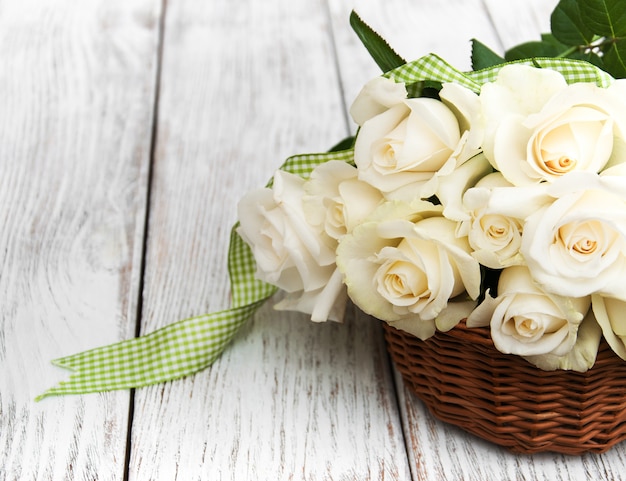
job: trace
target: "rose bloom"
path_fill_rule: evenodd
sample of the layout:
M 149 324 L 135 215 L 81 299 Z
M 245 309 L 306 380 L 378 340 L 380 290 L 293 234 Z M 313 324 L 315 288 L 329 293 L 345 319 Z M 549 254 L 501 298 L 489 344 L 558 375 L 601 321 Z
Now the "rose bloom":
M 421 189 L 446 163 L 457 147 L 461 138 L 459 124 L 453 112 L 441 101 L 428 98 L 418 98 L 405 100 L 365 122 L 359 131 L 355 144 L 354 160 L 359 172 L 359 178 L 380 190 L 386 198 L 408 201 L 421 197 Z
M 468 236 L 469 243 L 474 250 L 472 254 L 484 267 L 495 269 L 524 264 L 524 260 L 520 252 L 524 220 L 528 216 L 552 200 L 546 193 L 542 186 L 514 187 L 498 171 L 484 177 L 464 194 L 463 203 L 469 218 L 460 223 L 457 234 Z
M 623 279 L 626 268 L 626 178 L 621 176 L 601 176 L 580 172 L 568 174 L 546 188 L 546 192 L 556 199 L 526 218 L 520 250 L 534 278 L 545 290 L 564 296 L 580 297 L 595 293 L 626 301 L 626 284 Z
M 305 180 L 296 175 L 277 170 L 272 189 L 267 188 L 250 191 L 239 202 L 238 209 L 239 227 L 237 231 L 250 247 L 256 262 L 256 274 L 259 279 L 274 285 L 288 293 L 287 297 L 274 307 L 278 309 L 296 310 L 311 314 L 311 319 L 317 322 L 329 319 L 342 320 L 346 298 L 345 289 L 342 283 L 342 277 L 335 265 L 335 240 L 331 239 L 306 221 L 302 203 Z
M 303 208 L 307 221 L 312 225 L 317 227 L 332 239 L 337 240 L 347 233 L 351 232 L 355 226 L 361 223 L 375 208 L 383 199 L 382 194 L 375 188 L 357 178 L 358 173 L 355 167 L 345 162 L 339 161 L 330 161 L 320 165 L 313 170 L 310 177 L 304 184 Z
M 546 181 L 551 182 L 568 172 L 577 171 L 600 172 L 608 165 L 625 161 L 623 146 L 626 135 L 626 104 L 623 81 L 616 81 L 614 85 L 605 89 L 590 83 L 579 83 L 568 85 L 562 75 L 556 71 L 520 65 L 509 65 L 502 68 L 495 82 L 483 85 L 480 95 L 485 130 L 483 146 L 485 154 L 494 167 L 503 174 L 508 181 L 517 186 Z
M 470 216 L 470 219 L 461 223 L 457 232 L 467 235 L 470 245 L 475 251 L 471 254 L 483 265 L 490 268 L 497 269 L 521 263 L 521 256 L 518 249 L 521 244 L 521 234 L 522 228 L 519 219 L 509 217 L 489 210 L 489 204 L 490 196 L 494 187 L 511 187 L 510 183 L 499 173 L 493 173 L 483 178 L 472 188 L 467 191 L 463 198 L 464 205 Z
M 573 298 L 555 295 L 542 290 L 533 280 L 527 268 L 523 266 L 514 266 L 503 270 L 498 281 L 498 295 L 496 299 L 489 298 L 468 318 L 468 326 L 473 327 L 490 324 L 491 337 L 497 349 L 504 353 L 525 356 L 537 356 L 541 355 L 564 356 L 570 352 L 576 342 L 578 328 L 589 309 L 591 297 Z
M 422 339 L 432 336 L 437 329 L 450 330 L 476 306 L 473 300 L 478 296 L 480 285 L 480 266 L 469 254 L 470 248 L 466 239 L 455 237 L 456 223 L 441 216 L 442 208 L 423 201 L 416 201 L 411 204 L 397 201 L 390 201 L 382 204 L 360 225 L 341 239 L 337 251 L 337 265 L 344 275 L 349 297 L 365 312 L 389 323 Z

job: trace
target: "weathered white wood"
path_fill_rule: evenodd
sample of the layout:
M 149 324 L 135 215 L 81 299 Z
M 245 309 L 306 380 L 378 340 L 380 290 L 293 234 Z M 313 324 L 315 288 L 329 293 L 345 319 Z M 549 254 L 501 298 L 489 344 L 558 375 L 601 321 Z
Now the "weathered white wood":
M 147 332 L 177 319 L 228 307 L 226 262 L 228 230 L 236 218 L 236 203 L 245 191 L 262 186 L 289 154 L 324 150 L 347 134 L 333 54 L 326 6 L 322 1 L 302 2 L 279 0 L 267 3 L 219 0 L 208 2 L 188 0 L 169 3 L 166 18 L 162 84 L 149 232 L 143 331 Z M 187 379 L 140 390 L 136 392 L 129 476 L 130 480 L 169 479 L 277 480 L 282 479 L 406 479 L 410 478 L 390 370 L 378 324 L 366 318 L 350 316 L 345 325 L 330 324 L 314 325 L 302 315 L 276 312 L 266 305 L 213 367 Z
M 550 32 L 550 15 L 559 0 L 516 0 L 505 2 L 494 0 L 484 0 L 499 38 L 502 49 L 497 52 L 502 54 L 504 50 L 524 42 L 540 40 L 540 34 Z
M 128 392 L 73 397 L 51 398 L 35 404 L 34 397 L 68 374 L 51 366 L 49 360 L 133 335 L 138 287 L 154 90 L 160 2 L 154 0 L 89 2 L 27 0 L 3 2 L 0 11 L 0 178 L 0 356 L 0 480 L 122 480 L 128 427 Z

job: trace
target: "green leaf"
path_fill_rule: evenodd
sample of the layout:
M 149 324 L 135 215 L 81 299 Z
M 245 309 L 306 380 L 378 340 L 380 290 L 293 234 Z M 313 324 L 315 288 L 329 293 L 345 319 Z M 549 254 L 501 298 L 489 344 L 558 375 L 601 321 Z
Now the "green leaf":
M 354 135 L 349 137 L 345 138 L 339 142 L 329 149 L 329 152 L 336 152 L 346 150 L 352 148 L 354 144 L 355 139 Z
M 387 72 L 399 66 L 403 65 L 407 62 L 393 50 L 385 40 L 362 20 L 353 10 L 350 16 L 350 23 L 353 29 L 363 44 L 382 71 Z
M 580 0 L 579 3 L 581 16 L 585 21 L 590 29 L 599 36 L 616 37 L 626 36 L 626 6 L 623 0 Z
M 406 85 L 407 93 L 408 98 L 418 98 L 423 96 L 425 82 L 423 81 L 419 81 L 414 83 Z
M 605 51 L 603 58 L 604 67 L 606 71 L 616 78 L 626 78 L 626 38 L 613 43 L 609 49 Z
M 516 46 L 508 50 L 505 54 L 505 60 L 509 61 L 540 57 L 555 57 L 560 53 L 554 45 L 548 42 L 542 41 L 533 41 L 531 42 L 527 42 Z
M 603 70 L 607 70 L 604 64 L 603 59 L 594 53 L 590 52 L 588 53 L 578 52 L 568 55 L 567 58 L 579 60 L 583 60 L 592 64 Z
M 553 45 L 553 46 L 559 50 L 565 51 L 571 48 L 567 45 L 561 42 L 555 37 L 550 33 L 544 33 L 542 34 L 541 35 L 541 41 L 547 44 Z
M 603 59 L 601 58 L 597 55 L 593 53 L 591 53 L 583 57 L 581 59 L 586 61 L 592 64 L 605 71 L 607 71 L 606 67 L 605 67 Z M 617 79 L 619 77 L 613 76 Z
M 488 47 L 476 39 L 471 39 L 471 52 L 472 70 L 478 70 L 487 68 L 504 63 L 505 59 L 503 58 Z
M 595 33 L 588 27 L 581 14 L 579 1 L 575 0 L 561 0 L 553 11 L 550 19 L 551 23 L 551 31 L 555 38 L 564 44 L 570 46 L 589 45 L 592 41 Z

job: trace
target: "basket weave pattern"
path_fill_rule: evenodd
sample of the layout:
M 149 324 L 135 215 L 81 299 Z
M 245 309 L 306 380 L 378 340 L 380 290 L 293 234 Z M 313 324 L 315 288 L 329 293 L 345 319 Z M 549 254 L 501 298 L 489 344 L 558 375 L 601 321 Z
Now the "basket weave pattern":
M 488 328 L 467 328 L 463 322 L 447 333 L 439 332 L 426 342 L 384 323 L 388 349 L 406 384 L 426 405 L 434 416 L 514 452 L 527 454 L 548 451 L 574 455 L 590 452 L 600 453 L 605 451 L 626 438 L 626 362 L 617 357 L 603 340 L 595 366 L 585 373 L 566 371 L 542 371 L 518 356 L 503 354 L 496 350 L 490 337 Z

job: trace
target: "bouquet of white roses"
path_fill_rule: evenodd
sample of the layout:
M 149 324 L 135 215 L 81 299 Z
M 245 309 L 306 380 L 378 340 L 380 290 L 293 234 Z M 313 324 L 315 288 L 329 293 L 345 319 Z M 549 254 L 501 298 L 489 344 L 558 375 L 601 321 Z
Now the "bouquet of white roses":
M 359 128 L 356 137 L 303 173 L 295 171 L 289 163 L 276 173 L 268 187 L 247 194 L 239 203 L 239 234 L 252 249 L 258 278 L 287 292 L 276 308 L 309 312 L 313 321 L 341 320 L 347 297 L 366 313 L 423 339 L 453 328 L 464 318 L 469 326 L 489 326 L 494 344 L 500 352 L 520 355 L 541 368 L 584 371 L 593 366 L 602 334 L 616 354 L 626 360 L 626 222 L 626 84 L 624 68 L 626 23 L 617 3 L 605 1 L 606 13 L 596 9 L 595 1 L 561 1 L 552 15 L 552 34 L 512 49 L 502 59 L 477 41 L 473 41 L 473 72 L 461 73 L 434 55 L 407 64 L 353 13 L 351 23 L 386 74 L 367 82 L 349 110 Z

